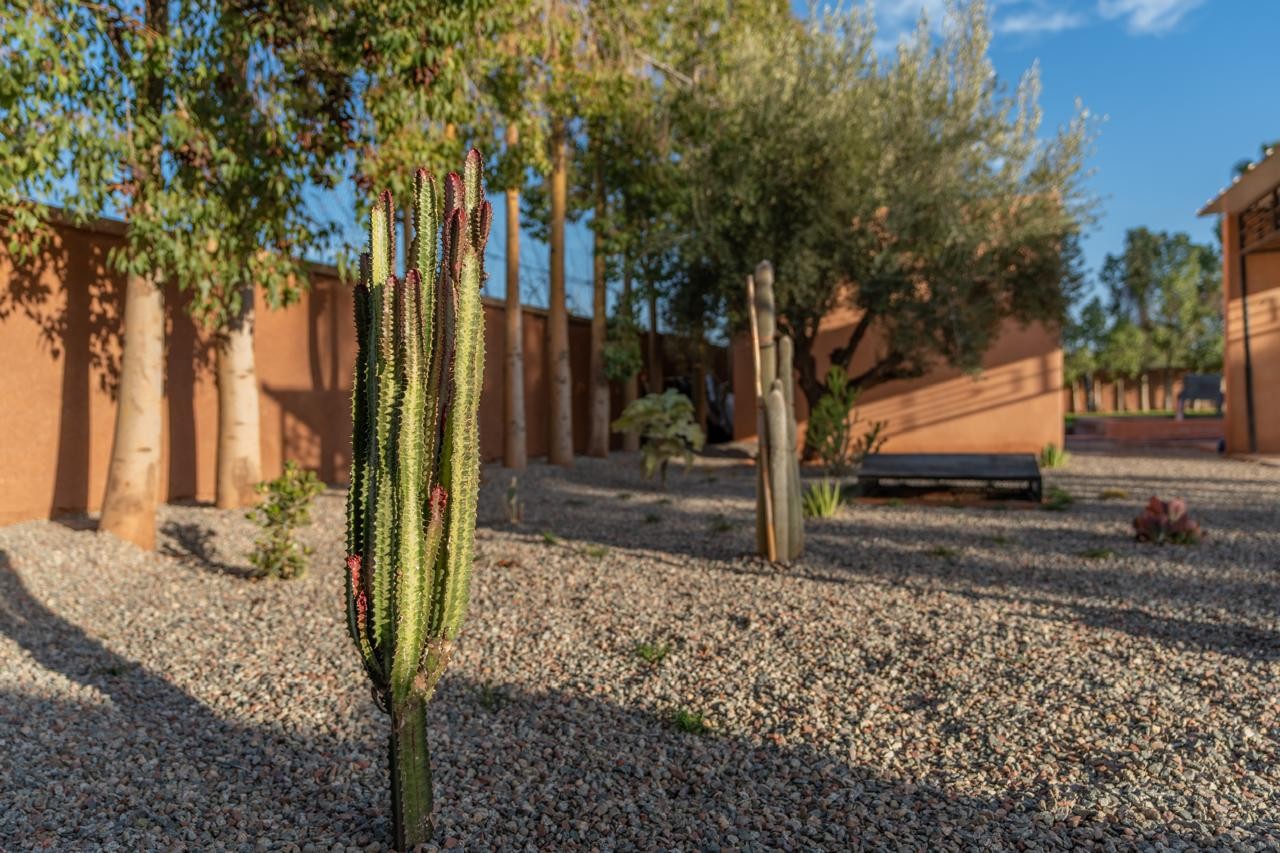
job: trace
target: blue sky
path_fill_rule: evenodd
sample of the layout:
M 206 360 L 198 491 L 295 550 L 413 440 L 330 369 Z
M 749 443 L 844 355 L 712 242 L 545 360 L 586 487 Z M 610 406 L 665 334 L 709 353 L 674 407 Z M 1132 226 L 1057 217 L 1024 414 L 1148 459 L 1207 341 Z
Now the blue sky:
M 1096 273 L 1106 255 L 1121 250 L 1126 229 L 1139 226 L 1190 233 L 1196 240 L 1212 241 L 1212 219 L 1198 219 L 1194 213 L 1232 177 L 1234 164 L 1242 158 L 1257 159 L 1261 142 L 1280 139 L 1280 0 L 999 0 L 990 5 L 994 36 L 991 53 L 998 75 L 1011 87 L 1030 65 L 1040 63 L 1045 132 L 1070 120 L 1078 97 L 1093 115 L 1104 117 L 1089 164 L 1094 173 L 1089 186 L 1100 199 L 1100 219 L 1085 239 L 1086 263 Z M 943 0 L 880 0 L 875 5 L 881 39 L 890 44 L 913 27 L 923 6 L 936 21 L 944 5 Z

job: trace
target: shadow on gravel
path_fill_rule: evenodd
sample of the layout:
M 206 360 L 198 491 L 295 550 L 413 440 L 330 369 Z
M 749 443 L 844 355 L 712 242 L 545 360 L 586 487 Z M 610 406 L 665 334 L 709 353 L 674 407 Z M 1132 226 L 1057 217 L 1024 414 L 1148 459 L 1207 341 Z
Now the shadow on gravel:
M 1076 786 L 1013 778 L 997 797 L 964 796 L 928 779 L 895 778 L 874 767 L 855 765 L 807 744 L 756 742 L 734 734 L 693 735 L 675 731 L 658 715 L 572 690 L 527 691 L 449 674 L 431 708 L 439 812 L 439 841 L 453 840 L 463 849 L 881 849 L 1079 849 L 1100 844 L 1198 846 L 1280 838 L 1278 823 L 1233 825 L 1230 837 L 1211 837 L 1186 823 L 1133 825 L 1050 811 L 1059 800 L 1092 800 L 1099 780 Z M 213 847 L 251 850 L 256 842 L 379 845 L 387 837 L 385 765 L 381 718 L 369 703 L 352 703 L 332 725 L 343 737 L 270 729 L 225 721 L 163 676 L 128 660 L 36 600 L 0 550 L 0 630 L 43 667 L 89 689 L 83 700 L 7 688 L 0 696 L 0 786 L 5 795 L 0 837 L 50 849 Z
M 246 579 L 255 578 L 255 572 L 251 567 L 229 563 L 218 558 L 216 551 L 216 534 L 214 530 L 197 523 L 171 522 L 164 523 L 160 530 L 161 537 L 160 552 L 190 566 L 215 573 Z

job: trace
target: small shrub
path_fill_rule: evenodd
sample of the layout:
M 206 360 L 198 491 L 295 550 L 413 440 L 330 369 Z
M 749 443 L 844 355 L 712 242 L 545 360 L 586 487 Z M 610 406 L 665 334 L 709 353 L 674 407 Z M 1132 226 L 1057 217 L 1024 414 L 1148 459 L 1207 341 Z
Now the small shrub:
M 484 681 L 476 690 L 476 697 L 479 704 L 486 710 L 492 712 L 497 710 L 505 703 L 506 698 L 502 691 L 496 687 L 489 681 Z
M 1114 556 L 1114 552 L 1111 548 L 1099 547 L 1085 550 L 1079 555 L 1088 559 L 1107 559 Z
M 635 654 L 638 658 L 647 663 L 653 665 L 660 664 L 665 658 L 669 652 L 670 648 L 668 644 L 664 643 L 650 642 L 642 642 L 637 645 L 635 649 Z
M 1063 488 L 1056 486 L 1052 486 L 1049 490 L 1048 497 L 1044 504 L 1044 509 L 1051 511 L 1063 511 L 1074 502 L 1074 497 Z
M 702 430 L 694 420 L 694 405 L 688 398 L 674 389 L 669 389 L 661 394 L 650 394 L 631 402 L 612 426 L 615 431 L 639 433 L 641 440 L 641 461 L 642 473 L 645 478 L 652 478 L 655 473 L 659 474 L 661 485 L 665 490 L 667 469 L 670 459 L 682 456 L 687 467 L 693 464 L 693 452 L 702 448 L 705 438 Z
M 545 544 L 553 546 L 561 544 L 561 539 L 551 531 L 542 531 L 540 534 Z
M 903 507 L 907 504 L 905 500 L 901 498 L 892 498 L 886 502 L 886 506 L 897 508 Z
M 622 492 L 615 495 L 616 499 L 621 500 L 629 500 L 632 496 L 632 494 L 628 492 Z
M 592 559 L 603 559 L 609 552 L 608 547 L 601 545 L 589 545 L 583 549 L 583 553 L 588 557 Z
M 719 514 L 712 517 L 710 524 L 710 528 L 713 533 L 725 533 L 733 530 L 733 524 L 723 514 Z
M 954 559 L 960 554 L 956 548 L 947 546 L 936 546 L 928 550 L 929 555 L 947 559 Z
M 993 544 L 1000 545 L 1005 545 L 1012 544 L 1012 540 L 1008 537 L 1004 535 L 997 535 L 990 538 L 990 540 Z
M 847 375 L 842 367 L 833 364 L 826 376 L 826 391 L 811 411 L 806 436 L 806 445 L 819 457 L 829 474 L 840 476 L 859 465 L 866 456 L 876 452 L 885 441 L 884 431 L 886 424 L 882 421 L 873 422 L 865 432 L 855 437 L 853 428 L 859 421 L 854 411 L 859 392 L 857 388 L 849 385 Z
M 1098 496 L 1100 500 L 1115 500 L 1128 498 L 1128 492 L 1122 489 L 1114 488 L 1106 488 L 1101 491 Z
M 1185 500 L 1175 498 L 1167 502 L 1161 500 L 1156 496 L 1152 496 L 1146 507 L 1133 521 L 1137 540 L 1159 544 L 1169 543 L 1188 545 L 1197 544 L 1204 535 L 1199 523 L 1190 518 Z
M 833 516 L 842 504 L 842 492 L 841 485 L 836 481 L 825 479 L 820 482 L 812 484 L 805 492 L 802 498 L 803 512 L 806 517 L 815 518 L 825 518 Z
M 1048 443 L 1042 449 L 1039 455 L 1039 463 L 1042 468 L 1059 468 L 1064 466 L 1069 462 L 1070 454 L 1064 449 L 1059 447 L 1053 443 Z
M 293 460 L 286 462 L 282 474 L 275 479 L 257 484 L 256 491 L 265 498 L 245 516 L 257 524 L 261 532 L 250 558 L 258 576 L 282 579 L 296 579 L 305 574 L 310 549 L 297 542 L 293 537 L 297 528 L 309 522 L 311 502 L 325 488 L 313 471 L 301 469 Z
M 669 714 L 669 721 L 672 726 L 679 731 L 692 734 L 704 734 L 710 731 L 710 726 L 704 715 L 700 712 L 683 709 L 676 709 Z
M 655 524 L 661 522 L 661 517 L 658 513 L 652 512 L 645 513 L 643 520 L 645 524 Z
M 523 511 L 523 502 L 518 495 L 518 481 L 516 477 L 512 477 L 504 498 L 504 513 L 508 523 L 518 524 L 522 521 Z

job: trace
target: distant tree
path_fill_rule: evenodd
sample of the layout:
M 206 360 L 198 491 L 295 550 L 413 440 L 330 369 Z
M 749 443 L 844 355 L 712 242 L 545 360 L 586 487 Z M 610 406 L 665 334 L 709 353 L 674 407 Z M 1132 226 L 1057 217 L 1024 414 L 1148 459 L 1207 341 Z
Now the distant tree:
M 1149 361 L 1149 339 L 1140 328 L 1127 319 L 1121 318 L 1106 330 L 1097 359 L 1098 366 L 1116 382 L 1116 411 L 1123 411 L 1127 408 L 1125 400 L 1125 380 L 1139 378 Z
M 1220 262 L 1215 246 L 1194 243 L 1186 233 L 1154 232 L 1142 227 L 1127 231 L 1123 252 L 1105 257 L 1101 277 L 1111 294 L 1111 310 L 1117 324 L 1126 319 L 1144 335 L 1147 354 L 1143 369 L 1163 369 L 1166 406 L 1172 402 L 1172 370 L 1178 368 L 1205 370 L 1221 368 L 1221 335 Z
M 690 90 L 682 115 L 682 167 L 693 196 L 684 264 L 710 269 L 726 307 L 741 307 L 743 276 L 756 260 L 769 258 L 776 264 L 780 325 L 795 341 L 800 384 L 811 407 L 825 392 L 819 354 L 850 371 L 850 384 L 858 388 L 921 375 L 940 362 L 975 370 L 1008 319 L 1058 326 L 1066 318 L 1068 247 L 1089 209 L 1081 185 L 1089 124 L 1083 111 L 1048 141 L 1038 138 L 1038 82 L 1032 70 L 1011 96 L 996 85 L 988 53 L 990 34 L 985 5 L 972 1 L 949 7 L 939 47 L 925 24 L 888 64 L 876 57 L 874 25 L 861 13 L 823 17 L 747 31 L 727 49 L 723 66 Z M 816 352 L 820 320 L 842 306 L 858 317 L 847 338 L 825 354 Z
M 1108 316 L 1100 298 L 1094 297 L 1080 309 L 1078 317 L 1069 317 L 1063 331 L 1064 361 L 1065 380 L 1074 388 L 1077 382 L 1084 385 L 1086 398 L 1083 406 L 1075 405 L 1076 410 L 1093 411 L 1097 403 L 1094 392 L 1094 376 L 1100 368 L 1100 354 L 1104 345 L 1108 326 Z

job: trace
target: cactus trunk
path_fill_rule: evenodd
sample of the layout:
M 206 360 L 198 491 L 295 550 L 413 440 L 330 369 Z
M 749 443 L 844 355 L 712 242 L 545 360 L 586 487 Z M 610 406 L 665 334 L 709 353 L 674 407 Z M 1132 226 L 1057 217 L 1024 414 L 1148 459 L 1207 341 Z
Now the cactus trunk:
M 774 277 L 772 265 L 764 260 L 757 267 L 753 278 L 754 296 L 749 307 L 756 319 L 759 373 L 757 385 L 764 395 L 764 416 L 760 420 L 759 451 L 757 469 L 757 544 L 760 555 L 769 555 L 770 521 L 777 558 L 786 561 L 797 559 L 803 552 L 803 517 L 794 405 L 795 397 L 793 364 L 794 346 L 789 336 L 777 337 L 777 322 L 773 287 Z M 765 500 L 770 500 L 770 513 L 766 513 Z M 768 470 L 769 488 L 764 487 Z
M 353 438 L 347 525 L 347 624 L 381 707 L 391 713 L 390 763 L 395 845 L 405 850 L 430 840 L 432 800 L 425 707 L 446 666 L 466 608 L 479 481 L 478 406 L 483 370 L 483 313 L 480 291 L 491 211 L 482 191 L 480 154 L 470 152 L 463 175 L 449 174 L 441 201 L 434 178 L 422 169 L 415 180 L 414 231 L 403 279 L 395 277 L 395 212 L 389 192 L 381 194 L 371 212 L 369 251 L 362 256 L 355 301 L 357 356 L 352 398 Z

